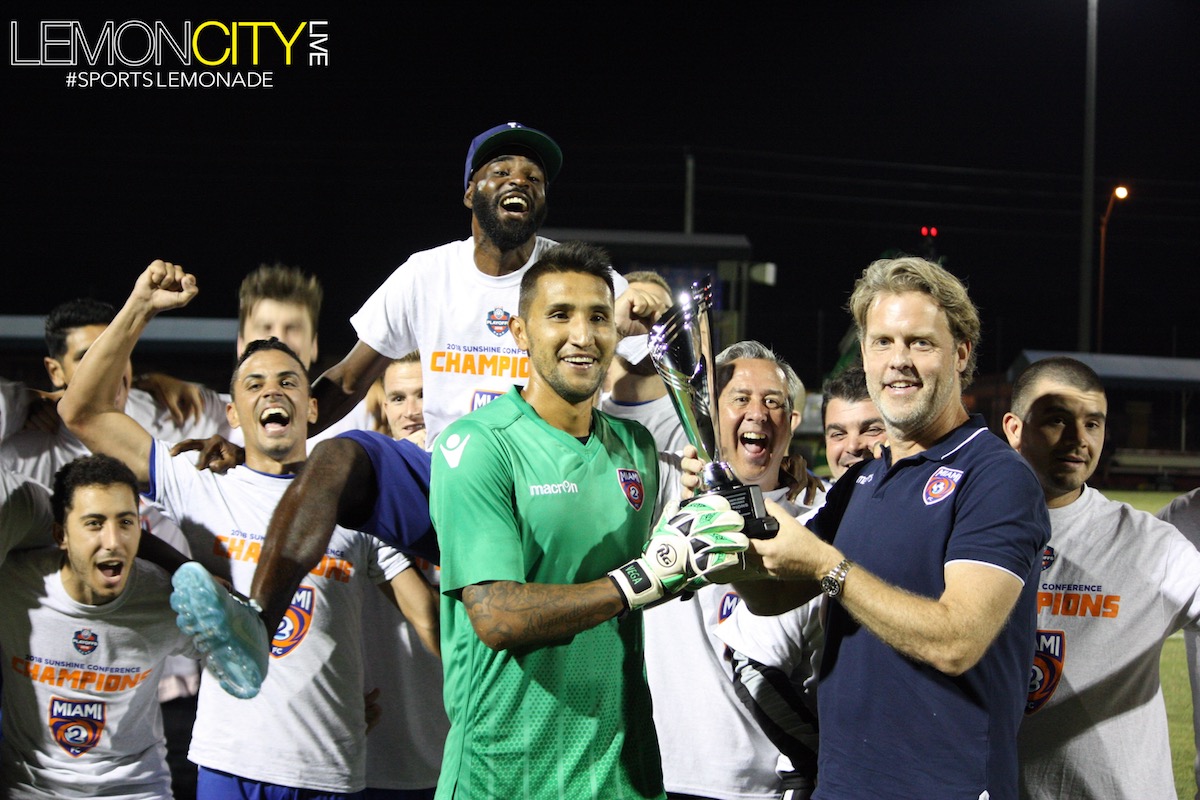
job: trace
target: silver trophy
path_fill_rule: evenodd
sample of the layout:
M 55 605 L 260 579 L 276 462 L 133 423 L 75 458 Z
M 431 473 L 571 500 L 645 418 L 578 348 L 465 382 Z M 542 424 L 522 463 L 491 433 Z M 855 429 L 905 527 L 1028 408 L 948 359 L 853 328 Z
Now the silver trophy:
M 746 520 L 743 532 L 750 537 L 769 538 L 778 531 L 778 522 L 766 513 L 760 486 L 741 484 L 720 454 L 719 418 L 715 385 L 715 359 L 710 321 L 712 301 L 711 277 L 694 284 L 689 294 L 682 294 L 653 327 L 649 335 L 650 355 L 656 369 L 666 385 L 670 398 L 688 439 L 706 463 L 700 477 L 702 494 L 720 494 L 727 499 L 732 509 L 741 513 Z

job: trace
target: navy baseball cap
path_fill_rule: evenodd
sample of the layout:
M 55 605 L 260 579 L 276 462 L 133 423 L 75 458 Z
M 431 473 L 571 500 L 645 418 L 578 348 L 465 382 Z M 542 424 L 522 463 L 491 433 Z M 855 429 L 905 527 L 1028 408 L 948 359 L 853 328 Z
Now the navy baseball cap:
M 464 191 L 469 187 L 472 175 L 481 166 L 499 155 L 505 155 L 505 148 L 515 145 L 532 150 L 539 160 L 545 172 L 547 184 L 555 179 L 562 167 L 563 157 L 561 150 L 555 141 L 545 133 L 522 125 L 516 122 L 509 122 L 489 129 L 480 134 L 473 139 L 468 150 L 465 166 Z

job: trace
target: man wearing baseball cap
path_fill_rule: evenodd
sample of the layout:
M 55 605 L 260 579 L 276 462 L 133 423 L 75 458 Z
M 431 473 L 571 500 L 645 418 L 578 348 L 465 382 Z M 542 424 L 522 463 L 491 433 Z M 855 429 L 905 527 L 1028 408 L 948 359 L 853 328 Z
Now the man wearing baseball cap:
M 320 430 L 345 415 L 392 359 L 420 350 L 428 446 L 431 450 L 439 433 L 448 423 L 506 393 L 512 385 L 525 385 L 530 373 L 528 356 L 514 342 L 507 325 L 517 310 L 519 287 L 523 274 L 553 242 L 536 234 L 546 218 L 548 185 L 560 174 L 563 152 L 549 135 L 513 121 L 484 130 L 470 142 L 464 169 L 464 205 L 472 211 L 471 237 L 414 254 L 385 281 L 350 320 L 360 338 L 352 350 L 313 384 L 320 415 L 314 430 Z M 616 274 L 616 324 L 620 335 L 645 334 L 645 324 L 662 311 L 652 294 L 626 291 L 626 282 Z M 632 341 L 621 348 L 636 353 L 640 350 Z
M 563 164 L 563 155 L 558 145 L 547 135 L 540 131 L 526 127 L 516 122 L 510 122 L 488 129 L 474 138 L 468 150 L 464 180 L 464 190 L 469 190 L 472 178 L 477 170 L 489 162 L 492 158 L 506 154 L 519 154 L 536 161 L 542 168 L 547 184 L 556 178 Z

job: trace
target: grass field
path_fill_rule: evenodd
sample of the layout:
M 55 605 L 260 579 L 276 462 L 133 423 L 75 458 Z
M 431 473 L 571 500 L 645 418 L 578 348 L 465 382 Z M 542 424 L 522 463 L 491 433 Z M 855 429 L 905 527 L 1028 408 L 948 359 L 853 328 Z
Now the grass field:
M 1193 766 L 1196 753 L 1192 721 L 1192 700 L 1182 636 L 1176 635 L 1167 641 L 1163 650 L 1160 669 L 1164 696 L 1167 709 L 1174 774 L 1178 795 L 1181 800 L 1192 800 L 1196 795 L 1197 788 Z M 1154 514 L 1175 497 L 1177 493 L 1148 491 L 1104 491 L 1105 495 Z
M 1182 636 L 1177 635 L 1166 641 L 1161 660 L 1161 677 L 1168 716 L 1173 767 L 1177 792 L 1181 800 L 1190 800 L 1195 796 L 1197 788 L 1193 766 L 1195 754 L 1192 719 L 1192 701 Z

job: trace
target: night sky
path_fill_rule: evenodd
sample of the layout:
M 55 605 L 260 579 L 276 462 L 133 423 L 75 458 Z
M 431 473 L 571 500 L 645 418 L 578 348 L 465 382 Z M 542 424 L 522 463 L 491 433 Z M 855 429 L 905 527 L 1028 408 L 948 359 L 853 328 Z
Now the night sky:
M 937 254 L 966 281 L 985 318 L 980 370 L 1003 371 L 1023 348 L 1075 350 L 1079 280 L 1087 4 L 1084 0 L 794 3 L 789 11 L 762 11 L 753 4 L 665 4 L 558 6 L 441 4 L 445 10 L 344 11 L 341 3 L 301 10 L 294 4 L 230 11 L 207 4 L 82 13 L 45 4 L 18 17 L 17 58 L 37 58 L 38 20 L 78 20 L 91 38 L 106 20 L 161 20 L 175 32 L 187 21 L 275 21 L 290 33 L 304 20 L 327 19 L 329 67 L 308 66 L 309 39 L 301 35 L 293 67 L 282 64 L 282 45 L 265 34 L 257 68 L 243 44 L 238 72 L 272 71 L 271 89 L 67 88 L 68 72 L 111 68 L 15 65 L 10 21 L 2 81 L 5 275 L 0 314 L 37 314 L 74 295 L 92 294 L 119 303 L 143 266 L 156 256 L 182 263 L 198 275 L 202 295 L 182 314 L 233 317 L 238 281 L 259 262 L 281 260 L 316 272 L 327 287 L 321 350 L 326 365 L 353 342 L 348 316 L 409 253 L 469 234 L 469 212 L 461 205 L 463 157 L 472 135 L 511 118 L 552 134 L 565 150 L 565 169 L 550 190 L 550 227 L 681 230 L 685 153 L 696 157 L 695 230 L 748 236 L 755 260 L 778 263 L 781 283 L 752 292 L 749 334 L 778 347 L 811 386 L 832 363 L 849 319 L 840 311 L 862 267 L 888 251 L 924 252 L 919 227 L 938 226 Z M 1104 341 L 1107 352 L 1200 357 L 1200 333 L 1193 321 L 1200 255 L 1200 6 L 1192 0 L 1100 0 L 1096 142 L 1096 217 L 1118 180 L 1132 189 L 1109 223 Z M 165 57 L 163 67 L 111 67 L 132 72 L 197 71 Z

